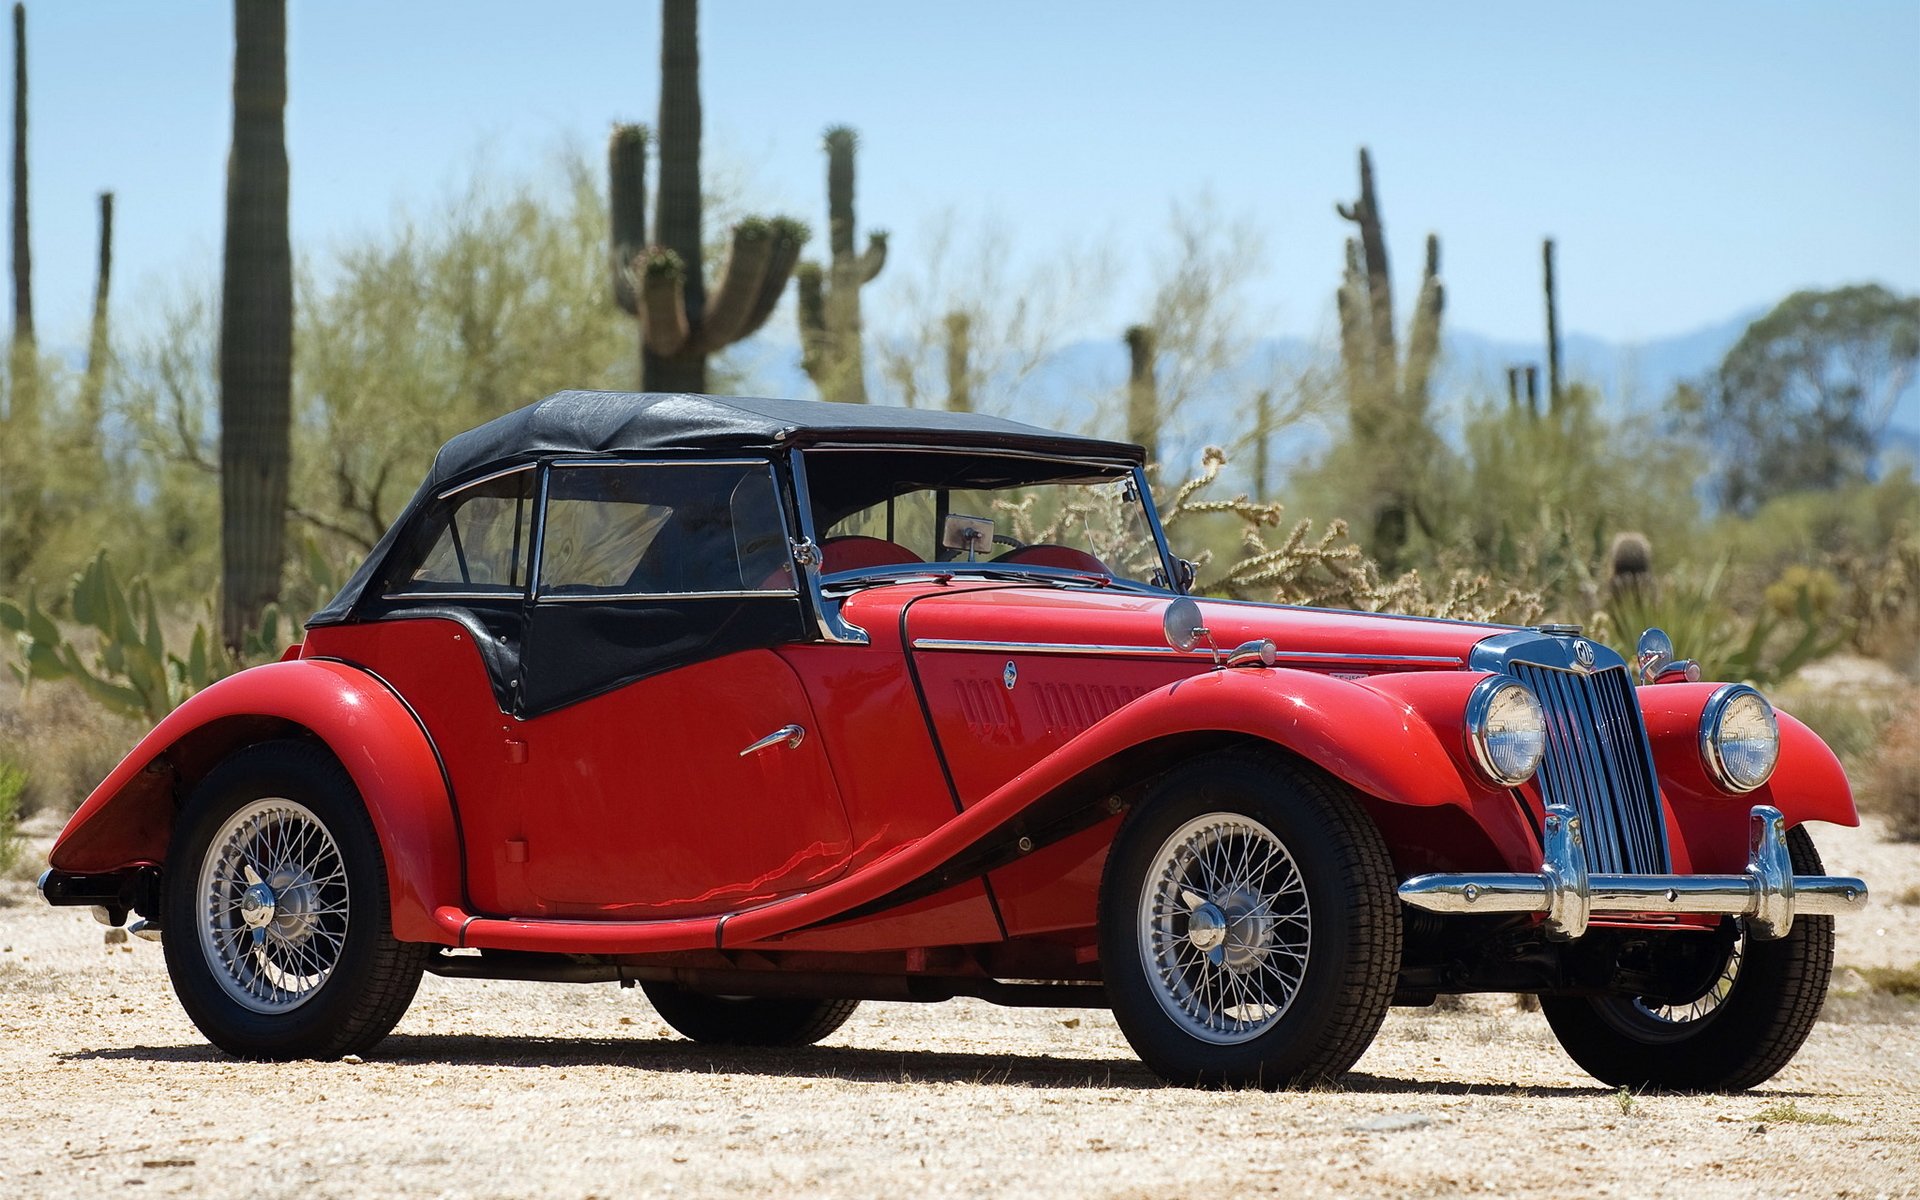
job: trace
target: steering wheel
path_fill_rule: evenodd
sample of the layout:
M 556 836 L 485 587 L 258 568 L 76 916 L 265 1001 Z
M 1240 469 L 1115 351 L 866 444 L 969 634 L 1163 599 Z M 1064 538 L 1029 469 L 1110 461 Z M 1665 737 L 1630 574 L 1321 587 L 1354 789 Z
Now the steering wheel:
M 1005 534 L 995 533 L 991 541 L 997 545 L 1004 545 L 1016 550 L 1026 548 L 1031 544 Z

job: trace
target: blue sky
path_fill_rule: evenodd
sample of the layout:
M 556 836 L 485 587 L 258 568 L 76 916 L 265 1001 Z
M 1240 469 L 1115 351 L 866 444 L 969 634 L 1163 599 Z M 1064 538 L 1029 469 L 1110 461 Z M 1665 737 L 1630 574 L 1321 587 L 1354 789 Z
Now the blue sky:
M 1426 231 L 1441 232 L 1452 326 L 1508 338 L 1537 335 L 1539 237 L 1558 237 L 1564 325 L 1611 339 L 1639 339 L 1697 328 L 1803 287 L 1870 279 L 1920 291 L 1920 3 L 1219 4 L 1013 2 L 784 4 L 710 0 L 701 16 L 708 162 L 741 182 L 754 206 L 825 223 L 820 129 L 842 121 L 861 129 L 860 220 L 891 228 L 903 262 L 946 212 L 1001 222 L 1024 255 L 1073 239 L 1105 243 L 1122 269 L 1110 294 L 1088 311 L 1086 335 L 1107 336 L 1147 306 L 1147 263 L 1162 249 L 1170 205 L 1210 194 L 1219 212 L 1257 222 L 1268 249 L 1249 299 L 1273 333 L 1324 333 L 1347 226 L 1331 210 L 1356 190 L 1354 148 L 1372 146 L 1397 274 L 1411 279 Z M 478 165 L 509 175 L 538 172 L 566 145 L 598 158 L 611 119 L 652 119 L 657 99 L 658 7 L 650 2 L 295 0 L 291 7 L 289 132 L 296 248 L 311 255 L 453 193 Z M 231 8 L 223 3 L 28 3 L 34 262 L 42 341 L 80 343 L 91 285 L 96 191 L 117 191 L 115 307 L 135 324 L 173 288 L 217 275 L 231 68 Z M 884 274 L 866 301 L 884 319 Z

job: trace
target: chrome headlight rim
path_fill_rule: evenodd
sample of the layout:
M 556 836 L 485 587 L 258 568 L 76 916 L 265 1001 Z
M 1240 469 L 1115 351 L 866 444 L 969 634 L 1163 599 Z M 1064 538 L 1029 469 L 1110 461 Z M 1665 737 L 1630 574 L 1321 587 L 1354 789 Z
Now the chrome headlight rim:
M 1545 757 L 1546 724 L 1544 707 L 1533 689 L 1511 675 L 1491 674 L 1477 684 L 1469 695 L 1464 716 L 1464 731 L 1469 755 L 1478 771 L 1487 782 L 1502 788 L 1516 788 L 1533 779 Z M 1539 723 L 1541 748 L 1524 771 L 1501 770 L 1489 740 L 1489 721 L 1497 701 L 1510 689 L 1524 696 Z
M 1698 736 L 1701 759 L 1710 779 L 1723 790 L 1736 795 L 1751 793 L 1768 784 L 1778 764 L 1780 742 L 1777 711 L 1759 690 L 1747 684 L 1736 683 L 1721 686 L 1710 695 L 1703 710 Z M 1724 755 L 1721 734 L 1727 711 L 1737 702 L 1749 696 L 1763 706 L 1773 737 L 1773 756 L 1758 778 L 1749 782 L 1736 778 Z

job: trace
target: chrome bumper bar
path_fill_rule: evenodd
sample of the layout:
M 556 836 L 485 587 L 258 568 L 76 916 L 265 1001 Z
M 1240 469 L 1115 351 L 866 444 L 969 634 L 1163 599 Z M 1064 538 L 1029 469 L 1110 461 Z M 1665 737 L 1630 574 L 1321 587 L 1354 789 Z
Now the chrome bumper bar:
M 1581 938 L 1593 917 L 1663 913 L 1744 916 L 1748 935 L 1763 941 L 1787 936 L 1796 915 L 1836 915 L 1858 911 L 1869 899 L 1866 884 L 1859 878 L 1793 875 L 1783 816 L 1774 806 L 1758 805 L 1751 810 L 1747 872 L 1735 875 L 1627 875 L 1587 873 L 1581 819 L 1566 805 L 1548 805 L 1545 826 L 1545 856 L 1539 873 L 1448 873 L 1417 876 L 1399 886 L 1399 898 L 1414 907 L 1443 914 L 1543 913 L 1546 935 L 1559 941 Z

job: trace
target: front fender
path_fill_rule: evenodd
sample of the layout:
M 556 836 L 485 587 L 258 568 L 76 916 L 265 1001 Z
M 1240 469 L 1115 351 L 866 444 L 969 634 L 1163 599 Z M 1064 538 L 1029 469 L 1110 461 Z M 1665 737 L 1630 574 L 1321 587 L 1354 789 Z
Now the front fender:
M 177 814 L 177 798 L 232 752 L 256 742 L 306 732 L 322 740 L 346 768 L 364 800 L 385 854 L 394 935 L 403 941 L 449 941 L 430 915 L 438 905 L 463 905 L 459 834 L 451 797 L 432 744 L 410 709 L 381 681 L 361 669 L 325 660 L 294 660 L 255 667 L 226 678 L 191 697 L 148 734 L 76 811 L 52 847 L 50 865 L 65 872 L 96 873 L 164 862 Z
M 1736 873 L 1745 871 L 1748 815 L 1754 804 L 1770 804 L 1780 810 L 1789 826 L 1817 820 L 1847 826 L 1860 824 L 1846 773 L 1834 753 L 1815 732 L 1787 713 L 1777 712 L 1781 742 L 1779 762 L 1768 783 L 1750 793 L 1732 794 L 1721 789 L 1708 775 L 1699 750 L 1699 728 L 1708 698 L 1722 685 L 1673 683 L 1637 688 L 1667 805 L 1697 873 Z

